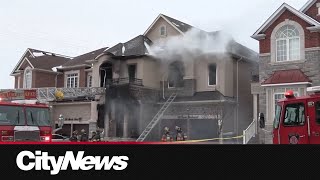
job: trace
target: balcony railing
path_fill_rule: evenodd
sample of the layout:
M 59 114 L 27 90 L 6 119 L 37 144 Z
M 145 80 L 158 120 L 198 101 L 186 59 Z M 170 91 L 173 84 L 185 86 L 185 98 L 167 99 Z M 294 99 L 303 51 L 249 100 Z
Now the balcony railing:
M 106 80 L 106 84 L 110 86 L 125 85 L 129 84 L 130 85 L 143 86 L 143 82 L 142 79 L 132 78 L 115 78 L 117 79 L 112 79 Z

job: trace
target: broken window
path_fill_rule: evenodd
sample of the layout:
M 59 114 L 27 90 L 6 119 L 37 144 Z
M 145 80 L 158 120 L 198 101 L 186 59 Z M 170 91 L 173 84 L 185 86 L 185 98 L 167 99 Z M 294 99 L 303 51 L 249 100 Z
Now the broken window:
M 128 70 L 129 80 L 130 82 L 134 82 L 136 78 L 136 64 L 131 64 L 133 65 L 128 65 Z
M 112 65 L 111 63 L 105 63 L 100 66 L 100 87 L 106 87 L 106 85 L 108 85 L 112 84 L 113 80 L 113 76 Z
M 208 74 L 208 84 L 209 86 L 213 86 L 216 85 L 217 78 L 216 69 L 216 64 L 209 64 L 208 69 L 209 73 Z
M 168 84 L 169 89 L 170 88 L 179 87 L 183 87 L 184 83 L 183 78 L 185 74 L 184 66 L 182 62 L 178 61 L 176 61 L 172 63 L 169 65 Z

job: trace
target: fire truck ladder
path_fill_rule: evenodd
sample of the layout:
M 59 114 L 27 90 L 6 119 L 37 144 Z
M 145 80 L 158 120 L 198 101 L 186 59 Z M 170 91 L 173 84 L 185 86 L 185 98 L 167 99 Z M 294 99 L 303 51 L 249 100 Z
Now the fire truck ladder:
M 169 97 L 165 103 L 158 112 L 153 118 L 146 128 L 139 137 L 136 141 L 137 142 L 143 142 L 145 139 L 149 134 L 162 117 L 164 114 L 164 113 L 170 105 L 173 102 L 177 95 L 177 93 L 172 93 L 170 97 Z

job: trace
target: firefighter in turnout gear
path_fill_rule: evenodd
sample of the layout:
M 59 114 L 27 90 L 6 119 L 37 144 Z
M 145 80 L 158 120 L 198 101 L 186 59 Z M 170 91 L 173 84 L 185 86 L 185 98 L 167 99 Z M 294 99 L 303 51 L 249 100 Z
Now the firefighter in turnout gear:
M 165 142 L 172 141 L 173 141 L 173 139 L 171 135 L 170 134 L 170 129 L 167 127 L 164 128 L 164 133 L 161 139 L 161 141 Z
M 183 132 L 181 127 L 177 126 L 175 128 L 177 133 L 176 136 L 176 141 L 185 141 L 186 140 L 186 136 Z

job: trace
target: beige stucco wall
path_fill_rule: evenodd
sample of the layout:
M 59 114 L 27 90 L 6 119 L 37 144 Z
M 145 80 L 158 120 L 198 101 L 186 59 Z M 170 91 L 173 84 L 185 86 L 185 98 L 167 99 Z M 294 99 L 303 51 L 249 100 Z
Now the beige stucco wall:
M 55 121 L 57 121 L 59 117 L 60 113 L 61 114 L 65 117 L 63 118 L 81 118 L 83 119 L 79 122 L 80 121 L 75 121 L 72 123 L 77 124 L 88 124 L 91 118 L 91 102 L 78 102 L 76 103 L 67 103 L 53 104 L 53 117 Z M 65 124 L 70 124 L 71 122 L 66 120 L 65 119 Z
M 147 58 L 143 58 L 143 85 L 147 87 L 152 88 L 159 89 L 160 87 L 161 75 L 159 67 L 160 67 L 160 63 L 157 61 L 153 59 L 146 57 Z
M 223 95 L 228 96 L 233 96 L 233 67 L 232 63 L 233 63 L 230 57 L 225 56 L 221 57 L 208 56 L 206 57 L 199 57 L 199 59 L 195 62 L 194 67 L 195 76 L 196 82 L 196 92 L 213 91 L 217 90 L 220 91 Z M 209 86 L 208 83 L 208 72 L 209 74 L 208 65 L 214 62 L 217 66 L 217 82 L 216 86 Z
M 151 41 L 156 42 L 163 42 L 167 40 L 169 38 L 167 37 L 181 35 L 180 32 L 179 32 L 166 21 L 163 18 L 159 18 L 159 19 L 149 31 L 146 35 Z M 166 26 L 167 32 L 167 36 L 161 36 L 160 33 L 160 27 L 162 26 Z

